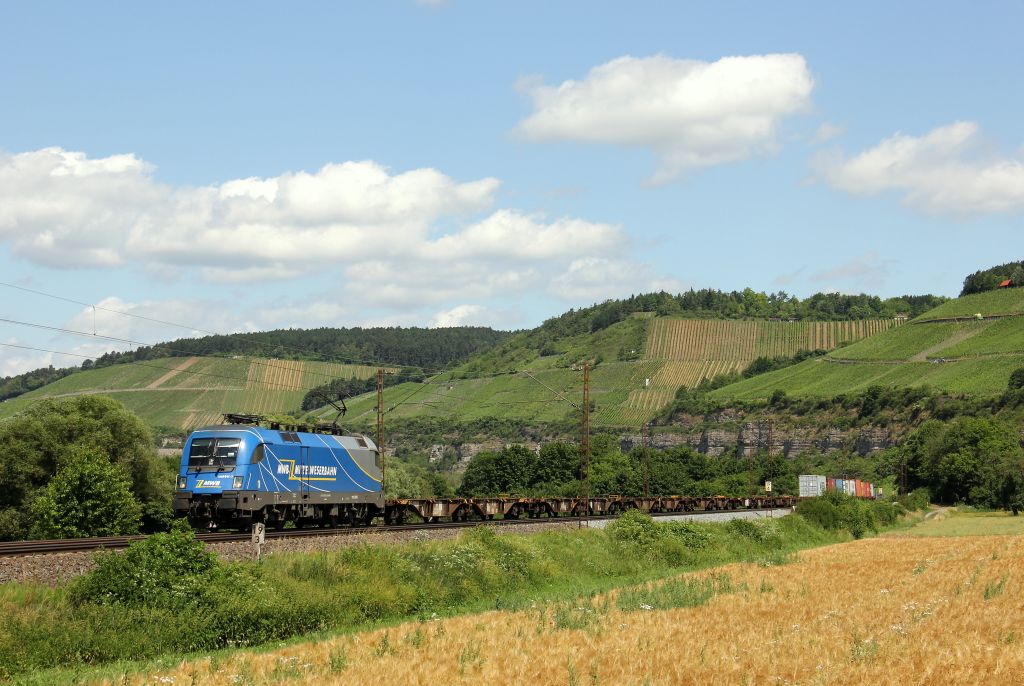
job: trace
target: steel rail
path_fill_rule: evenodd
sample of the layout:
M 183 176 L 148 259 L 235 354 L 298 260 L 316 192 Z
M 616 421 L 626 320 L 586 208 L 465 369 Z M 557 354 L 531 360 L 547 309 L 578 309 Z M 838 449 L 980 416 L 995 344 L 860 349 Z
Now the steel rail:
M 579 524 L 586 521 L 614 519 L 619 515 L 605 515 L 546 517 L 516 519 L 472 520 L 453 522 L 420 523 L 393 525 L 376 525 L 352 527 L 288 529 L 277 531 L 267 530 L 265 536 L 267 540 L 290 538 L 344 536 L 366 533 L 376 533 L 470 528 L 484 524 L 507 526 L 534 524 Z M 102 549 L 110 550 L 125 548 L 132 543 L 146 539 L 146 535 L 47 540 L 13 541 L 0 542 L 0 557 L 12 557 L 70 552 L 84 552 Z M 784 508 L 737 508 L 649 513 L 653 518 L 661 517 L 722 514 L 740 512 L 768 512 Z M 196 538 L 206 543 L 244 542 L 251 540 L 251 533 L 232 533 L 206 532 L 196 534 Z

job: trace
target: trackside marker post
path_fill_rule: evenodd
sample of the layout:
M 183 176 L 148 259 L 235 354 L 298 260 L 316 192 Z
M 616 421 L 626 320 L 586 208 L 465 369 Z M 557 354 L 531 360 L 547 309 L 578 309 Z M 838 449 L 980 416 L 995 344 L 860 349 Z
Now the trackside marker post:
M 252 542 L 254 550 L 254 557 L 257 562 L 261 562 L 261 548 L 265 541 L 265 524 L 261 522 L 256 522 L 252 528 Z

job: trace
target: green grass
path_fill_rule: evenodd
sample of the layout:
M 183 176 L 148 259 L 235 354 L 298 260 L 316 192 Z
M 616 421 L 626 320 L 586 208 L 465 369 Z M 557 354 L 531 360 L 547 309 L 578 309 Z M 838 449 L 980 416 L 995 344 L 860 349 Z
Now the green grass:
M 951 317 L 970 318 L 979 313 L 985 316 L 1004 314 L 1024 314 L 1024 288 L 1010 288 L 964 296 L 947 302 L 923 314 L 913 321 L 917 322 Z
M 1010 374 L 1024 365 L 1024 315 L 975 322 L 968 314 L 1024 313 L 1024 289 L 1012 289 L 969 296 L 945 303 L 909 323 L 832 352 L 823 360 L 809 360 L 797 365 L 742 381 L 711 392 L 712 397 L 724 400 L 763 399 L 779 389 L 793 396 L 827 397 L 862 391 L 873 385 L 896 387 L 930 386 L 946 392 L 994 395 L 1005 392 Z M 961 321 L 938 321 L 954 316 L 966 316 Z
M 893 364 L 872 364 L 867 362 L 843 364 L 817 360 L 808 360 L 797 365 L 741 381 L 714 391 L 709 396 L 720 399 L 761 399 L 769 397 L 776 390 L 782 390 L 793 396 L 832 397 L 838 394 L 863 391 L 872 385 L 895 387 L 912 387 L 926 385 L 952 393 L 970 393 L 984 395 L 994 395 L 1005 391 L 1010 374 L 1016 369 L 1024 365 L 1024 356 L 1014 356 L 960 360 L 942 363 L 924 362 Z
M 948 537 L 994 535 L 1024 535 L 1024 516 L 1013 517 L 1010 513 L 998 512 L 977 512 L 952 510 L 929 519 L 908 530 L 902 531 L 897 534 L 919 537 Z
M 776 551 L 793 551 L 843 540 L 794 515 L 741 528 L 718 524 L 660 524 L 633 516 L 624 527 L 595 530 L 560 529 L 526 536 L 511 534 L 498 536 L 484 526 L 462 534 L 456 540 L 362 545 L 325 553 L 273 555 L 260 566 L 244 564 L 256 577 L 260 592 L 255 603 L 247 584 L 236 590 L 226 577 L 199 607 L 185 603 L 179 608 L 65 603 L 63 590 L 19 585 L 0 595 L 0 674 L 19 675 L 22 683 L 59 683 L 83 676 L 116 675 L 141 667 L 125 660 L 151 660 L 161 655 L 176 655 L 261 644 L 274 645 L 304 633 L 349 631 L 408 619 L 468 613 L 492 609 L 523 609 L 566 601 L 613 588 L 734 561 L 755 562 Z M 670 586 L 658 602 L 683 602 L 686 592 Z M 113 663 L 97 670 L 86 665 Z
M 561 421 L 578 416 L 578 412 L 569 401 L 578 405 L 582 403 L 582 371 L 564 368 L 556 368 L 481 378 L 455 378 L 444 376 L 425 384 L 407 383 L 385 389 L 384 407 L 393 408 L 388 414 L 396 419 L 420 416 L 457 416 L 464 421 L 493 416 L 528 421 Z M 630 390 L 642 387 L 645 373 L 649 373 L 650 363 L 611 362 L 598 365 L 591 372 L 591 397 L 595 405 L 595 421 L 614 421 Z M 347 401 L 350 422 L 365 419 L 375 411 L 376 397 L 372 392 Z M 321 414 L 326 417 L 331 411 L 323 410 Z
M 939 350 L 935 356 L 948 357 L 953 357 L 998 354 L 1018 354 L 1024 356 L 1024 317 L 1014 317 L 985 322 L 983 330 L 970 338 L 950 347 Z M 921 326 L 940 326 L 935 323 Z M 1024 367 L 1024 359 L 1020 364 Z
M 988 321 L 981 322 L 970 321 L 966 322 L 947 322 L 923 324 L 910 324 L 898 327 L 830 353 L 829 357 L 834 359 L 855 360 L 906 360 L 921 352 L 941 344 L 950 337 L 964 332 L 991 326 L 994 322 Z M 1016 324 L 1024 333 L 1024 319 Z

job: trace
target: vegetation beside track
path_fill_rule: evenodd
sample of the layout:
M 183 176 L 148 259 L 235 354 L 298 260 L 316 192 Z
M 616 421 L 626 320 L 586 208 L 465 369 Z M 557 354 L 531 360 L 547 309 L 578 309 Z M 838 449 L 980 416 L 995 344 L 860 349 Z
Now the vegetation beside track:
M 735 564 L 602 594 L 534 603 L 479 615 L 431 621 L 416 621 L 351 635 L 332 636 L 262 651 L 240 651 L 150 665 L 136 672 L 104 670 L 105 683 L 135 686 L 173 679 L 177 683 L 236 680 L 249 686 L 279 683 L 291 679 L 335 685 L 383 680 L 392 683 L 433 683 L 644 684 L 670 686 L 681 683 L 816 684 L 829 685 L 1018 683 L 1024 668 L 1019 609 L 1024 600 L 1019 571 L 1024 563 L 1024 539 L 1017 537 L 968 536 L 955 541 L 897 536 L 803 551 L 779 564 Z
M 327 553 L 270 556 L 263 564 L 221 564 L 202 552 L 186 529 L 154 536 L 120 554 L 102 554 L 96 571 L 56 590 L 27 584 L 0 587 L 0 675 L 24 675 L 33 670 L 70 667 L 263 644 L 313 632 L 346 630 L 415 617 L 420 619 L 504 607 L 520 607 L 541 597 L 565 597 L 734 561 L 777 564 L 795 550 L 845 540 L 849 533 L 828 531 L 798 516 L 767 520 L 707 524 L 684 522 L 656 523 L 643 514 L 631 513 L 603 530 L 562 530 L 530 535 L 496 535 L 492 528 L 478 527 L 451 541 L 427 541 L 397 545 L 369 544 Z M 887 522 L 899 511 L 892 505 L 878 505 Z M 40 682 L 60 681 L 51 672 L 39 676 Z

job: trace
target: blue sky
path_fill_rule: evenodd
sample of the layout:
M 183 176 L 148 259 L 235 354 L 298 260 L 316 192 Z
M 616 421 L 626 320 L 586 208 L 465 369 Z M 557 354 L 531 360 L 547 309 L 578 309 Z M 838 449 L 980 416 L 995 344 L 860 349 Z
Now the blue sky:
M 179 3 L 154 6 L 44 2 L 0 5 L 0 280 L 106 307 L 97 318 L 98 332 L 150 343 L 189 333 L 111 313 L 117 310 L 223 332 L 297 326 L 485 324 L 502 328 L 530 327 L 571 307 L 650 290 L 707 287 L 791 292 L 956 293 L 966 273 L 1022 256 L 1020 221 L 1024 207 L 1024 133 L 1021 129 L 1024 6 L 1019 3 L 779 3 L 395 2 L 368 3 Z M 92 331 L 88 308 L 4 287 L 0 318 Z M 0 323 L 0 342 L 92 355 L 111 343 Z M 0 347 L 0 375 L 79 359 Z

